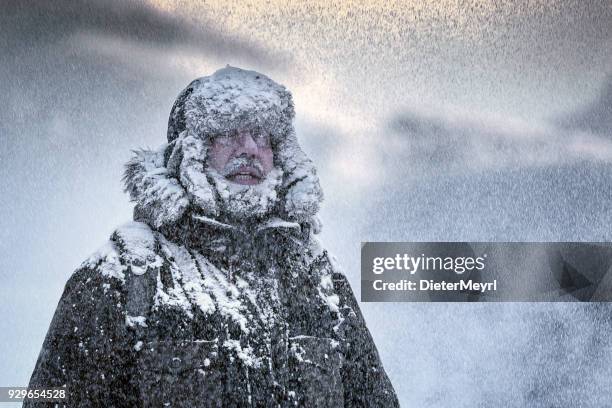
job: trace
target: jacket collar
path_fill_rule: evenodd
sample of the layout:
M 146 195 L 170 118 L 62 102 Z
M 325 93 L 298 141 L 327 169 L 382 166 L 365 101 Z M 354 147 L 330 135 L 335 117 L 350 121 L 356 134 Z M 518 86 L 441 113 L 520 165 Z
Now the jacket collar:
M 187 230 L 182 229 L 174 230 L 174 238 L 190 248 L 202 253 L 215 263 L 226 266 L 242 262 L 269 262 L 278 255 L 279 248 L 285 248 L 283 258 L 289 255 L 285 252 L 290 248 L 303 248 L 311 239 L 312 226 L 308 223 L 299 223 L 285 220 L 279 217 L 272 217 L 255 225 L 242 224 L 238 225 L 226 223 L 213 218 L 198 214 L 192 214 L 184 226 Z

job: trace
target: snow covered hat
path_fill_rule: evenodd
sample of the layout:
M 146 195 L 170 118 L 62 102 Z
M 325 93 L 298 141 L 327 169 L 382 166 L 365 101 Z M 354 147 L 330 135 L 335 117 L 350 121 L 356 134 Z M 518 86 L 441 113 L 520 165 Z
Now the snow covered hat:
M 260 126 L 272 132 L 273 139 L 283 138 L 291 128 L 295 113 L 291 94 L 284 86 L 280 85 L 258 72 L 239 69 L 228 65 L 227 67 L 216 71 L 213 75 L 196 79 L 179 94 L 170 114 L 167 137 L 169 143 L 177 139 L 182 132 L 188 128 L 193 129 L 201 136 L 207 137 L 241 126 L 247 127 Z
M 279 191 L 282 213 L 278 215 L 292 221 L 317 223 L 315 217 L 323 196 L 314 165 L 299 146 L 292 121 L 295 115 L 291 94 L 287 89 L 260 73 L 227 66 L 211 75 L 194 80 L 177 97 L 170 114 L 167 137 L 169 142 L 156 151 L 141 150 L 127 163 L 124 177 L 125 187 L 135 205 L 135 218 L 148 223 L 155 228 L 175 224 L 191 207 L 210 217 L 218 217 L 220 210 L 214 189 L 207 179 L 205 171 L 208 148 L 213 135 L 240 127 L 257 126 L 271 132 L 275 166 L 282 170 L 283 176 Z

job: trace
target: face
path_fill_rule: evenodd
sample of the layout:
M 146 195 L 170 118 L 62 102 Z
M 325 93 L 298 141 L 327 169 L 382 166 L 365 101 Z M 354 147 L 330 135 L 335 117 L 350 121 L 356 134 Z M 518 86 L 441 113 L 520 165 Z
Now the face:
M 248 185 L 253 185 L 261 183 L 273 168 L 273 152 L 269 133 L 261 130 L 243 129 L 232 131 L 226 134 L 214 136 L 209 152 L 209 165 L 229 181 L 237 184 Z

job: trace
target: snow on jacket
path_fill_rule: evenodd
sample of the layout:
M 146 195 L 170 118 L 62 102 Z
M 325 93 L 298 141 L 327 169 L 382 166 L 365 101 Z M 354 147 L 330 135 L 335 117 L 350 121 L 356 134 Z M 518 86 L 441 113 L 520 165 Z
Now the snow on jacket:
M 83 263 L 66 284 L 30 381 L 30 387 L 67 387 L 69 397 L 64 406 L 279 407 L 292 406 L 325 407 L 393 407 L 399 404 L 347 280 L 315 237 L 321 228 L 316 218 L 321 193 L 313 166 L 298 146 L 291 122 L 294 113 L 289 92 L 259 73 L 228 68 L 194 82 L 180 95 L 171 113 L 167 145 L 156 151 L 140 151 L 128 165 L 125 182 L 135 202 L 135 220 L 116 229 L 108 243 Z M 192 160 L 205 156 L 206 142 L 194 136 L 208 132 L 201 114 L 211 107 L 192 95 L 211 99 L 210 88 L 222 82 L 224 92 L 241 86 L 240 98 L 245 94 L 245 82 L 255 97 L 245 103 L 249 118 L 267 119 L 257 112 L 277 111 L 277 154 L 284 172 L 283 204 L 277 213 L 255 223 L 233 225 L 223 221 L 211 186 L 203 182 Z M 225 75 L 226 83 L 213 75 Z M 278 117 L 289 122 L 279 126 Z M 25 407 L 38 405 L 27 401 Z

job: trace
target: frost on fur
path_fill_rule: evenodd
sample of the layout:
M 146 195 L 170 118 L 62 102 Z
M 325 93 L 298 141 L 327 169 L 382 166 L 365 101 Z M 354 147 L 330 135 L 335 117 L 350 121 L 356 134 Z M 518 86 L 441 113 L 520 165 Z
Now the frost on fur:
M 153 227 L 158 228 L 165 224 L 176 222 L 184 213 L 189 205 L 189 200 L 185 191 L 177 179 L 170 176 L 167 169 L 163 164 L 165 145 L 159 151 L 143 150 L 136 151 L 131 160 L 127 163 L 124 175 L 125 191 L 129 193 L 132 201 L 136 202 L 135 213 L 152 225 Z

